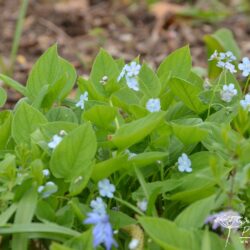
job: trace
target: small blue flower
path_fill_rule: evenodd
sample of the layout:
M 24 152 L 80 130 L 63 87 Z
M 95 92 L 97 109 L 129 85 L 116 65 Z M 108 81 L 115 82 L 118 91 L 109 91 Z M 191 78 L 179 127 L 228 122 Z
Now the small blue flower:
M 131 62 L 130 65 L 129 64 L 126 68 L 128 78 L 129 77 L 137 76 L 139 74 L 141 67 L 141 65 L 140 65 L 135 62 Z
M 250 62 L 249 58 L 245 57 L 242 59 L 242 63 L 239 64 L 238 67 L 241 71 L 243 71 L 242 75 L 245 77 L 249 76 L 250 72 Z
M 105 245 L 106 249 L 106 250 L 110 250 L 112 246 L 113 245 L 117 247 L 117 244 L 113 237 L 113 232 L 112 227 L 109 220 L 109 216 L 108 216 L 105 211 L 103 214 L 103 211 L 100 213 L 96 211 L 94 213 L 94 211 L 87 214 L 87 219 L 85 219 L 83 223 L 86 224 L 92 224 L 94 225 L 93 232 L 93 239 L 94 239 L 93 243 L 94 247 L 96 247 L 101 244 L 103 243 Z
M 43 198 L 48 198 L 52 194 L 58 191 L 58 189 L 57 185 L 53 182 L 49 181 L 51 182 L 47 182 L 44 186 L 39 186 L 37 192 L 38 190 L 38 194 L 39 192 Z
M 47 169 L 43 169 L 42 172 L 45 177 L 49 177 L 50 175 L 50 171 Z
M 151 98 L 151 100 L 150 98 L 146 104 L 146 107 L 148 111 L 153 112 L 157 112 L 161 110 L 160 100 L 159 98 L 153 99 L 155 98 Z
M 231 102 L 232 98 L 236 95 L 237 95 L 237 89 L 236 91 L 235 87 L 233 83 L 228 84 L 230 85 L 223 85 L 223 88 L 221 92 L 220 91 L 221 99 L 226 102 Z
M 138 82 L 137 77 L 139 74 L 141 67 L 141 65 L 136 63 L 137 62 L 131 62 L 130 64 L 126 64 L 123 68 L 120 74 L 117 79 L 118 83 L 124 76 L 126 78 L 126 82 L 129 88 L 130 88 L 136 91 L 139 91 L 139 86 Z
M 126 76 L 126 78 L 127 86 L 135 91 L 139 91 L 139 85 L 137 79 L 133 77 Z
M 244 110 L 246 110 L 250 112 L 250 94 L 246 94 L 245 97 L 246 98 L 240 101 L 240 104 Z
M 98 182 L 99 192 L 102 197 L 104 197 L 113 198 L 113 194 L 115 191 L 115 186 L 113 184 L 112 185 L 108 179 L 104 179 Z
M 92 211 L 100 214 L 106 213 L 106 204 L 103 202 L 102 198 L 98 197 L 97 196 L 96 200 L 92 200 L 90 204 L 90 207 L 94 210 Z
M 83 110 L 85 105 L 85 101 L 88 101 L 88 93 L 86 90 L 81 96 L 80 94 L 80 99 L 76 104 L 76 105 L 74 106 L 79 107 Z
M 52 149 L 56 148 L 58 144 L 62 141 L 63 138 L 62 137 L 58 135 L 54 135 L 52 138 L 52 140 L 48 143 L 48 147 Z
M 191 163 L 190 159 L 188 157 L 184 152 L 178 159 L 178 170 L 181 172 L 192 172 Z

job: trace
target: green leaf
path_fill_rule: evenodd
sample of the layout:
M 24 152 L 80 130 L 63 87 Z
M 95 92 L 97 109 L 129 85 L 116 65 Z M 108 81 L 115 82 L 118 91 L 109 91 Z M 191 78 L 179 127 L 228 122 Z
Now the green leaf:
M 74 249 L 75 250 L 94 250 L 93 241 L 93 236 L 92 229 L 90 229 L 86 231 L 79 236 L 73 238 L 69 240 L 65 243 L 65 245 L 70 247 Z
M 199 98 L 200 97 L 198 97 L 201 91 L 201 89 L 193 84 L 183 79 L 177 78 L 171 78 L 170 82 L 169 80 L 169 85 L 173 93 L 189 108 L 198 114 L 201 113 L 207 109 L 207 105 L 203 104 Z
M 49 110 L 46 116 L 49 122 L 58 121 L 63 121 L 67 122 L 78 123 L 78 120 L 76 114 L 70 109 L 66 107 L 60 106 L 62 107 L 55 107 Z
M 5 149 L 8 142 L 10 138 L 11 132 L 11 128 L 12 120 L 13 116 L 11 111 L 6 111 L 8 110 L 0 112 L 0 129 L 1 133 L 0 140 L 0 150 Z
M 215 198 L 216 197 L 213 196 L 197 201 L 190 205 L 185 209 L 176 217 L 175 222 L 177 226 L 182 227 L 187 229 L 196 228 L 201 228 L 204 224 L 204 222 L 206 218 L 214 207 L 215 203 L 214 200 Z M 199 211 L 199 213 L 196 212 Z
M 94 106 L 83 113 L 84 120 L 90 121 L 96 125 L 101 128 L 106 128 L 106 129 L 110 128 L 111 124 L 114 120 L 117 114 L 117 108 L 116 108 L 109 106 L 100 105 L 96 105 Z
M 54 149 L 50 162 L 50 168 L 54 176 L 58 178 L 63 178 L 67 181 L 71 181 L 75 178 L 82 174 L 86 174 L 90 171 L 92 171 L 91 164 L 95 154 L 97 146 L 95 134 L 89 122 L 80 126 L 64 137 L 61 143 Z
M 5 90 L 1 87 L 0 88 L 0 107 L 2 107 L 5 103 L 7 99 L 7 94 Z
M 17 204 L 15 203 L 14 203 L 4 211 L 0 216 L 0 226 L 4 226 L 9 220 L 15 212 L 17 208 Z
M 120 127 L 113 136 L 112 141 L 116 146 L 123 149 L 129 147 L 134 144 L 140 141 L 148 135 L 162 122 L 165 115 L 165 112 L 155 112 L 135 121 L 130 122 L 129 124 L 125 124 Z
M 65 246 L 58 243 L 53 242 L 52 244 L 51 244 L 49 249 L 52 250 L 72 250 L 74 249 Z
M 185 144 L 192 144 L 197 143 L 204 139 L 207 136 L 208 132 L 206 129 L 202 128 L 203 123 L 201 119 L 197 118 L 190 118 L 188 119 L 181 119 L 174 121 L 173 121 L 170 123 L 172 127 L 173 131 L 174 134 Z
M 4 227 L 0 227 L 0 234 L 17 234 L 24 233 L 28 234 L 37 233 L 42 233 L 55 234 L 64 235 L 70 237 L 78 236 L 79 234 L 78 232 L 68 228 L 51 223 L 47 224 L 39 223 L 23 223 L 21 224 L 9 224 L 8 226 Z
M 149 236 L 160 246 L 164 249 L 169 250 L 188 250 L 186 249 L 198 250 L 199 246 L 197 241 L 191 231 L 181 229 L 176 226 L 176 224 L 168 220 L 160 218 L 144 217 L 140 217 L 139 220 L 140 223 Z
M 43 103 L 46 107 L 46 105 L 50 106 L 55 99 L 61 100 L 65 98 L 71 90 L 75 82 L 76 78 L 76 72 L 72 65 L 71 65 L 63 59 L 58 56 L 57 50 L 57 46 L 55 45 L 51 47 L 41 56 L 32 69 L 27 82 L 27 94 L 29 98 L 33 101 L 40 95 L 41 91 L 45 85 L 49 86 L 48 92 L 44 96 L 48 103 Z
M 103 161 L 96 164 L 93 168 L 93 170 L 91 178 L 96 181 L 100 180 L 109 176 L 116 171 L 120 170 L 124 168 L 127 168 L 131 166 L 127 160 L 127 155 L 123 155 L 125 156 L 120 156 Z
M 107 76 L 109 80 L 118 78 L 119 72 L 117 65 L 115 61 L 105 50 L 101 49 L 96 58 L 95 59 L 90 75 L 91 80 L 95 86 L 96 90 L 101 94 L 105 96 L 105 92 L 103 87 L 101 83 L 100 82 L 104 76 Z
M 20 93 L 24 96 L 28 95 L 27 94 L 27 91 L 25 87 L 21 84 L 5 75 L 1 74 L 0 75 L 0 79 L 7 85 L 14 89 Z
M 15 112 L 13 120 L 12 129 L 12 135 L 16 143 L 30 143 L 30 135 L 41 125 L 46 123 L 47 121 L 43 114 L 39 112 L 39 111 L 23 101 L 23 102 L 19 104 Z
M 145 64 L 144 63 L 140 71 L 139 76 L 140 89 L 148 98 L 152 98 L 157 97 L 160 93 L 161 88 L 161 84 L 159 80 L 157 75 L 155 74 L 151 68 L 150 68 Z
M 186 46 L 176 50 L 172 53 L 166 57 L 166 58 L 160 65 L 157 71 L 157 74 L 159 78 L 162 85 L 162 91 L 166 92 L 165 91 L 166 85 L 170 77 L 175 77 L 175 76 L 179 78 L 187 79 L 190 73 L 190 72 L 192 65 L 191 57 L 190 52 L 189 46 Z M 180 64 L 180 67 L 176 66 Z
M 15 224 L 25 224 L 31 222 L 36 208 L 37 202 L 37 192 L 35 188 L 31 187 L 30 189 L 26 191 L 24 195 L 18 204 L 18 205 L 14 221 Z M 16 234 L 13 236 L 12 243 L 12 248 L 15 249 L 27 249 L 28 245 L 28 240 L 27 235 L 23 234 Z

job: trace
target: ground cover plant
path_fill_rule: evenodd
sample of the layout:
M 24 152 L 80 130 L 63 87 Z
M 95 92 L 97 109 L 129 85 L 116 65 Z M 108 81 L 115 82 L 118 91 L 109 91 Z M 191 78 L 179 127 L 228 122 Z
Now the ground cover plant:
M 230 31 L 223 29 L 204 37 L 208 53 L 208 69 L 193 67 L 189 47 L 185 46 L 168 55 L 155 72 L 138 58 L 126 63 L 121 59 L 114 59 L 102 49 L 97 56 L 88 79 L 77 75 L 73 66 L 58 55 L 57 46 L 52 46 L 41 56 L 33 67 L 25 86 L 2 74 L 0 80 L 23 95 L 13 109 L 0 111 L 0 243 L 1 249 L 48 249 L 57 250 L 80 249 L 145 249 L 194 250 L 247 249 L 249 236 L 250 203 L 249 183 L 250 171 L 249 139 L 250 125 L 250 95 L 248 91 L 250 68 L 250 60 L 242 55 Z M 3 107 L 7 97 L 4 89 L 0 87 L 0 103 Z M 77 87 L 76 96 L 71 93 L 76 82 Z

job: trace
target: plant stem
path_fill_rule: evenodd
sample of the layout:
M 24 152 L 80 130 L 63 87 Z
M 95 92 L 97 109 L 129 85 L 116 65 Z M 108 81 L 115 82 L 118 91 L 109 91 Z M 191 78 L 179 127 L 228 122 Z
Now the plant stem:
M 208 118 L 211 112 L 211 109 L 213 101 L 215 97 L 215 94 L 219 85 L 220 85 L 221 78 L 224 72 L 225 72 L 224 69 L 223 70 L 220 75 L 218 81 L 213 90 L 212 96 L 209 103 L 207 118 Z
M 247 79 L 247 81 L 244 88 L 243 93 L 245 95 L 248 89 L 249 84 L 250 80 L 250 74 Z
M 21 5 L 17 22 L 16 27 L 14 38 L 12 45 L 11 53 L 10 58 L 10 63 L 9 74 L 12 75 L 13 73 L 14 64 L 16 59 L 18 49 L 20 42 L 21 35 L 22 33 L 25 16 L 26 14 L 29 1 L 30 0 L 22 0 L 22 1 Z

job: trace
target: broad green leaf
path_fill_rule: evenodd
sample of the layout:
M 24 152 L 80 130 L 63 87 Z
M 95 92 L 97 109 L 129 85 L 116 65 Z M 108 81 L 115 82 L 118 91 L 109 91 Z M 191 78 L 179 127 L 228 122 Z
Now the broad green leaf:
M 140 100 L 133 90 L 126 88 L 121 88 L 120 90 L 112 94 L 111 98 L 113 105 L 121 108 L 128 112 L 131 105 L 139 105 L 140 101 Z
M 165 112 L 156 112 L 148 115 L 147 116 L 132 122 L 128 124 L 125 124 L 120 127 L 113 136 L 112 141 L 116 146 L 123 149 L 129 147 L 134 144 L 140 141 L 148 135 L 161 123 L 162 123 L 164 116 L 166 115 Z
M 184 79 L 187 79 L 190 73 L 190 72 L 192 65 L 190 51 L 189 46 L 185 46 L 173 52 L 169 55 L 166 58 L 160 65 L 157 71 L 157 74 L 159 78 L 162 85 L 162 91 L 165 92 L 166 90 L 167 83 L 170 77 L 176 77 Z
M 170 123 L 173 130 L 173 133 L 185 144 L 192 144 L 197 143 L 204 139 L 207 136 L 208 132 L 206 129 L 202 128 L 203 123 L 201 119 L 197 118 L 191 118 L 187 119 L 182 119 L 174 121 L 173 121 Z
M 84 120 L 90 121 L 96 125 L 101 128 L 106 128 L 106 129 L 110 128 L 111 124 L 114 120 L 117 114 L 117 108 L 116 108 L 109 106 L 100 105 L 96 105 L 86 111 L 83 113 Z
M 154 71 L 145 64 L 144 63 L 140 71 L 139 76 L 140 90 L 149 98 L 154 98 L 159 96 L 161 88 L 161 84 L 159 80 L 157 75 L 153 72 Z
M 124 156 L 120 156 L 103 161 L 96 164 L 93 168 L 93 170 L 91 178 L 96 181 L 100 180 L 109 176 L 116 171 L 126 168 L 127 168 L 132 165 L 127 161 L 127 157 L 125 154 Z
M 107 76 L 109 80 L 114 79 L 115 79 L 119 76 L 119 71 L 115 60 L 104 50 L 102 48 L 96 57 L 90 74 L 90 78 L 98 92 L 103 95 L 105 96 L 105 92 L 104 88 L 100 82 L 104 76 Z
M 137 221 L 134 219 L 128 216 L 127 214 L 123 213 L 124 212 L 110 210 L 109 214 L 110 216 L 110 221 L 112 225 L 115 229 L 119 229 L 132 224 L 137 224 Z
M 16 143 L 30 143 L 30 137 L 31 133 L 35 131 L 39 126 L 46 123 L 47 121 L 43 114 L 28 104 L 24 102 L 22 102 L 17 108 L 14 115 L 12 127 L 12 135 Z
M 58 56 L 57 50 L 57 46 L 55 45 L 47 50 L 39 59 L 33 67 L 28 79 L 27 84 L 27 94 L 29 98 L 33 101 L 35 101 L 37 97 L 41 92 L 41 91 L 45 85 L 49 86 L 48 92 L 44 96 L 47 101 L 49 105 L 56 99 L 62 100 L 68 95 L 74 84 L 76 79 L 76 72 L 72 65 L 71 65 L 63 59 Z M 59 86 L 58 80 L 60 80 L 61 86 Z
M 203 104 L 199 98 L 198 95 L 200 94 L 201 90 L 199 87 L 183 79 L 177 78 L 171 78 L 169 82 L 169 85 L 171 89 L 175 96 L 176 96 L 189 108 L 198 114 L 201 113 L 207 109 L 207 105 Z
M 93 236 L 92 229 L 89 229 L 80 235 L 69 240 L 65 243 L 65 245 L 70 247 L 74 249 L 75 250 L 94 250 L 93 241 Z
M 49 122 L 58 121 L 63 121 L 67 122 L 78 123 L 78 120 L 76 115 L 70 108 L 64 107 L 55 107 L 51 109 L 50 109 L 46 115 L 47 118 Z
M 24 195 L 18 204 L 18 205 L 15 216 L 14 223 L 17 224 L 24 224 L 29 223 L 31 222 L 36 208 L 37 202 L 37 192 L 35 188 L 31 187 Z M 28 245 L 28 240 L 27 235 L 23 234 L 16 234 L 13 236 L 12 243 L 12 248 L 15 249 L 27 249 Z
M 139 220 L 140 223 L 149 236 L 159 245 L 164 249 L 169 250 L 188 250 L 186 249 L 198 250 L 199 246 L 197 241 L 191 231 L 185 230 L 177 227 L 176 224 L 168 220 L 160 218 L 144 217 L 140 217 Z
M 2 107 L 5 103 L 7 99 L 7 94 L 5 90 L 1 87 L 0 88 L 0 107 Z
M 0 149 L 2 149 L 6 148 L 6 146 L 10 138 L 11 133 L 11 129 L 12 119 L 13 116 L 11 112 L 6 110 L 7 111 L 4 111 L 0 112 L 0 129 L 1 133 L 0 140 Z
M 212 196 L 207 198 L 197 201 L 190 205 L 179 214 L 175 220 L 175 223 L 180 227 L 187 228 L 185 229 L 197 228 L 201 228 L 204 224 L 205 218 L 209 215 L 210 211 L 214 208 L 215 202 L 214 203 L 215 196 Z M 199 211 L 199 213 L 196 212 Z
M 80 175 L 92 171 L 91 167 L 91 163 L 95 155 L 97 146 L 96 139 L 94 132 L 90 124 L 87 123 L 80 126 L 64 137 L 61 143 L 54 149 L 50 162 L 50 168 L 54 176 L 58 178 L 63 178 L 67 181 L 71 181 Z
M 55 213 L 52 207 L 47 201 L 43 200 L 39 200 L 37 204 L 36 212 L 36 216 L 40 221 L 45 222 L 47 221 L 54 222 L 56 217 Z
M 168 155 L 168 153 L 164 152 L 159 152 L 155 151 L 153 152 L 146 152 L 138 154 L 133 157 L 129 160 L 133 165 L 134 163 L 137 167 L 141 167 L 149 165 L 156 162 L 160 160 L 166 160 Z

